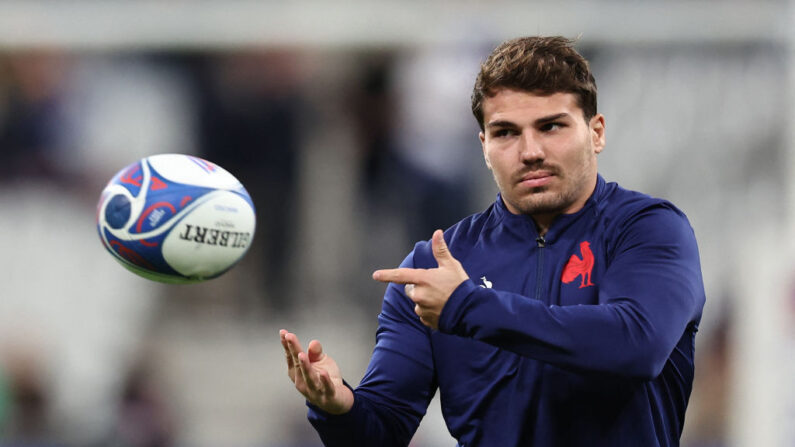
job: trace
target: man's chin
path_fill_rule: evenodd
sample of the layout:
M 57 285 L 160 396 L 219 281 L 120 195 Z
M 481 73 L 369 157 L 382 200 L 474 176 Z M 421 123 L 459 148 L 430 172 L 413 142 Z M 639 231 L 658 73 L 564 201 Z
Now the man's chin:
M 534 196 L 521 201 L 517 207 L 522 214 L 530 215 L 539 214 L 557 214 L 563 211 L 566 206 L 565 202 L 559 195 L 551 193 L 547 191 L 541 191 L 543 192 L 534 193 Z

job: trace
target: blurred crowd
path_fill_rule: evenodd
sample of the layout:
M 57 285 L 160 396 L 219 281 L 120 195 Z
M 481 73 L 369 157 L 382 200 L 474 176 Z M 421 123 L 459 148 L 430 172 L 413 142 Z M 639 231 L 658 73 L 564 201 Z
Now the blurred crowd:
M 0 217 L 3 283 L 0 295 L 0 446 L 318 446 L 299 397 L 290 389 L 276 337 L 277 329 L 287 326 L 327 341 L 352 384 L 359 381 L 371 349 L 383 286 L 368 280 L 373 269 L 398 265 L 417 240 L 487 207 L 497 192 L 481 157 L 477 126 L 469 111 L 469 96 L 479 62 L 494 42 L 481 45 L 322 51 L 292 48 L 205 52 L 74 52 L 42 50 L 0 52 Z M 606 179 L 672 200 L 690 216 L 701 246 L 708 301 L 699 338 L 697 376 L 682 445 L 693 447 L 732 446 L 738 328 L 746 292 L 737 274 L 747 261 L 726 252 L 727 243 L 739 254 L 743 236 L 784 221 L 787 104 L 778 87 L 788 82 L 781 47 L 681 46 L 581 48 L 594 67 L 600 89 L 600 111 L 607 116 L 607 150 L 599 162 Z M 247 187 L 259 217 L 253 246 L 242 262 L 221 278 L 197 285 L 166 287 L 133 276 L 104 253 L 94 231 L 95 205 L 102 187 L 119 169 L 146 155 L 171 152 L 196 154 L 225 167 Z M 433 408 L 412 445 L 431 447 L 454 444 Z

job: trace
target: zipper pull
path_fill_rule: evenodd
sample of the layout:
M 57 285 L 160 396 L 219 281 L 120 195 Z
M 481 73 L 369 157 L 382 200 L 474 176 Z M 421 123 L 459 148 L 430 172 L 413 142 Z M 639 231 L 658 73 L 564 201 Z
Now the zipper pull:
M 546 241 L 543 236 L 540 236 L 536 238 L 537 246 L 540 248 L 544 248 L 546 244 Z

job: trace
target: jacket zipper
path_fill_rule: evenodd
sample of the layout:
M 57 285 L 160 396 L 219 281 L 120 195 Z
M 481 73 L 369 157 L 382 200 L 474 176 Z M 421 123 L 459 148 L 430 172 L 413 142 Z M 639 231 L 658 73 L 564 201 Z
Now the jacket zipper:
M 539 248 L 538 252 L 537 273 L 536 289 L 535 298 L 539 301 L 541 298 L 541 294 L 543 274 L 543 268 L 544 250 L 543 250 L 546 246 L 546 239 L 542 236 L 538 236 L 536 239 L 537 247 Z

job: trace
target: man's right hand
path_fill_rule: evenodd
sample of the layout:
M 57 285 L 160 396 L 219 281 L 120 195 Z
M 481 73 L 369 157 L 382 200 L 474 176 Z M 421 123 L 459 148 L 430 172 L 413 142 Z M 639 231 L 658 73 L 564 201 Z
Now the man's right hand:
M 289 377 L 294 384 L 296 389 L 312 404 L 328 413 L 336 415 L 346 413 L 351 409 L 354 399 L 353 393 L 343 382 L 340 371 L 335 361 L 323 352 L 321 344 L 316 340 L 311 341 L 308 346 L 307 352 L 304 352 L 296 335 L 282 329 L 279 334 L 285 353 Z

